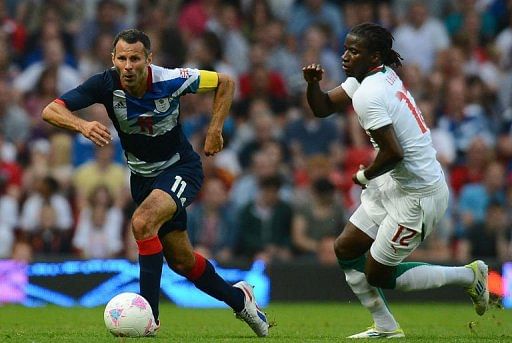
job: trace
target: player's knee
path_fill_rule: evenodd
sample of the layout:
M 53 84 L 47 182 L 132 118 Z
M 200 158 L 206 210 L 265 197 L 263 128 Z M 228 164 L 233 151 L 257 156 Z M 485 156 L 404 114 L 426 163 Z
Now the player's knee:
M 153 229 L 151 220 L 142 214 L 136 212 L 133 216 L 131 222 L 132 231 L 134 236 L 136 240 L 143 240 L 151 237 L 155 235 L 155 233 Z
M 334 250 L 336 255 L 338 259 L 344 260 L 348 260 L 353 258 L 350 249 L 350 247 L 346 244 L 344 239 L 340 236 L 338 237 L 337 237 L 334 243 Z

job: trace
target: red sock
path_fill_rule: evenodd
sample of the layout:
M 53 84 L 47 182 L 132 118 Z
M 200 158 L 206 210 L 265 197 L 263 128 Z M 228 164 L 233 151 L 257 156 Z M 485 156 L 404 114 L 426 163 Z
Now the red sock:
M 161 252 L 163 249 L 162 245 L 157 234 L 155 236 L 142 240 L 137 240 L 136 242 L 138 246 L 139 254 L 142 255 L 153 255 Z
M 194 266 L 187 276 L 186 274 L 187 279 L 193 281 L 197 279 L 202 276 L 206 268 L 206 259 L 201 255 L 195 252 L 194 251 L 195 258 L 195 262 Z

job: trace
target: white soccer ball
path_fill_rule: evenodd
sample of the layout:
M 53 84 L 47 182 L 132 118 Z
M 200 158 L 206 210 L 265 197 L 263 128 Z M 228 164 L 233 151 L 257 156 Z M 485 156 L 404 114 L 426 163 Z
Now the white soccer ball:
M 151 307 L 145 298 L 140 295 L 135 293 L 126 292 L 117 295 L 110 300 L 106 306 L 104 313 L 104 319 L 106 327 L 114 336 L 125 337 L 141 337 L 145 336 L 153 325 L 154 320 Z

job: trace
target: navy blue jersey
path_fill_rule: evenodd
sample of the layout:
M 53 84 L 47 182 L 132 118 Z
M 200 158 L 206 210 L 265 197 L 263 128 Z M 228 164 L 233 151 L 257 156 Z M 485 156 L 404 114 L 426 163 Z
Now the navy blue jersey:
M 188 93 L 195 93 L 199 87 L 200 71 L 196 69 L 184 68 L 168 69 L 151 64 L 148 68 L 148 88 L 143 97 L 139 98 L 132 96 L 122 88 L 117 71 L 113 68 L 91 77 L 78 87 L 66 93 L 60 97 L 70 111 L 75 111 L 89 106 L 95 103 L 100 103 L 104 105 L 112 122 L 117 130 L 131 171 L 142 176 L 155 176 L 178 161 L 197 157 L 182 131 L 179 121 L 179 114 L 180 110 L 179 97 Z

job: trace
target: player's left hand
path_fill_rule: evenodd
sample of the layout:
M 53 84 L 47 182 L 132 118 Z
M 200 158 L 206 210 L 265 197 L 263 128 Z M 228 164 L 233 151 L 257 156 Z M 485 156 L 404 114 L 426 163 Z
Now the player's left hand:
M 366 184 L 362 184 L 357 178 L 357 172 L 352 175 L 352 179 L 355 184 L 359 185 L 364 189 L 366 188 Z M 364 170 L 365 168 L 365 166 L 363 165 L 359 165 L 359 170 Z
M 204 152 L 206 156 L 212 156 L 222 150 L 224 142 L 223 141 L 222 133 L 220 132 L 214 132 L 208 131 L 205 142 L 204 148 Z

